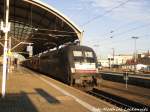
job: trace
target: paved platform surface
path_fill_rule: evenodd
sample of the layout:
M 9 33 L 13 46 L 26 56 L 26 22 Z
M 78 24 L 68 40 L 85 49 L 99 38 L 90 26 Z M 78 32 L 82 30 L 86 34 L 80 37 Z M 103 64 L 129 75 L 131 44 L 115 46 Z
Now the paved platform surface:
M 150 106 L 150 89 L 142 87 L 131 85 L 127 85 L 127 89 L 126 87 L 126 84 L 115 82 L 104 80 L 102 80 L 101 85 L 98 89 L 102 90 L 103 91 L 110 93 L 114 95 L 122 97 L 122 98 L 126 98 L 126 99 L 134 101 L 145 105 Z
M 48 77 L 38 73 L 36 73 L 32 71 L 22 67 L 20 67 L 16 69 L 18 70 L 13 70 L 8 77 L 7 84 L 7 93 L 5 99 L 0 98 L 0 112 L 100 112 L 109 111 L 106 109 L 116 108 L 118 107 L 113 106 L 113 105 L 82 92 L 71 87 L 61 83 Z M 0 83 L 2 82 L 1 80 L 2 74 L 2 70 L 0 70 Z

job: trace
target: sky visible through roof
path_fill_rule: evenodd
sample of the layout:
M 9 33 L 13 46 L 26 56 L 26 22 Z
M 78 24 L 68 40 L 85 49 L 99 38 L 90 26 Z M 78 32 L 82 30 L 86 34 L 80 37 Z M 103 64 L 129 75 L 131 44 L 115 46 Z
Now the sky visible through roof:
M 131 37 L 135 36 L 140 38 L 138 39 L 137 40 L 137 51 L 140 52 L 145 52 L 149 50 L 150 50 L 150 0 L 41 0 L 44 2 L 52 6 L 56 9 L 58 10 L 65 15 L 84 31 L 84 35 L 82 44 L 85 45 L 92 47 L 97 53 L 97 54 L 101 56 L 101 58 L 107 58 L 107 56 L 113 53 L 112 49 L 114 48 L 115 52 L 115 54 L 133 54 L 134 50 L 134 41 Z

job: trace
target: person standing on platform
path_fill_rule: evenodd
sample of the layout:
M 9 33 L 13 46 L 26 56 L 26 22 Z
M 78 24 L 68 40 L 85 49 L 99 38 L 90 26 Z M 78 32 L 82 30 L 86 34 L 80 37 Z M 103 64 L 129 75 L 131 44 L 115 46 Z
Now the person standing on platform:
M 16 57 L 13 62 L 14 68 L 15 69 L 17 69 L 18 63 L 18 59 Z

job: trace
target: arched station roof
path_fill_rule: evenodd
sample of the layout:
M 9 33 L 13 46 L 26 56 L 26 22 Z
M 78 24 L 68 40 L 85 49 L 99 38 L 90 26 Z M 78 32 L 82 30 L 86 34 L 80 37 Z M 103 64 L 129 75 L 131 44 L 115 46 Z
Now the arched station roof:
M 18 47 L 14 47 L 21 42 L 28 42 L 33 43 L 33 48 L 34 54 L 36 54 L 52 48 L 57 47 L 66 43 L 73 42 L 76 40 L 81 40 L 82 36 L 82 33 L 80 29 L 71 21 L 68 18 L 58 11 L 51 6 L 46 4 L 41 1 L 37 0 L 10 0 L 10 7 L 9 22 L 11 22 L 11 28 L 9 34 L 11 38 L 11 43 L 12 51 L 19 52 L 27 51 L 26 50 L 26 45 L 22 44 L 21 43 Z M 4 21 L 5 20 L 4 16 L 5 14 L 4 12 L 5 8 L 4 1 L 6 0 L 0 0 L 0 21 Z M 4 41 L 4 40 L 2 31 L 1 30 L 0 41 L 2 45 Z M 1 45 L 0 50 L 1 54 L 3 52 L 3 48 Z

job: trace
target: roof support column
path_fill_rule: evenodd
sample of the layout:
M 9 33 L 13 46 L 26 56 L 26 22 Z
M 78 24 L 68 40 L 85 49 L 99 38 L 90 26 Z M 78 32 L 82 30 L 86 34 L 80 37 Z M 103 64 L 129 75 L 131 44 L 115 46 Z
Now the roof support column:
M 9 0 L 6 0 L 6 4 L 5 2 L 6 6 L 5 12 L 6 10 L 5 15 L 5 27 L 3 23 L 1 26 L 1 28 L 5 34 L 4 51 L 3 49 L 4 52 L 2 53 L 4 53 L 3 58 L 3 68 L 2 83 L 2 98 L 6 97 L 5 96 L 6 90 L 6 78 L 8 71 L 7 62 L 7 58 L 8 44 L 8 32 L 10 29 L 10 25 L 8 21 L 9 19 Z

